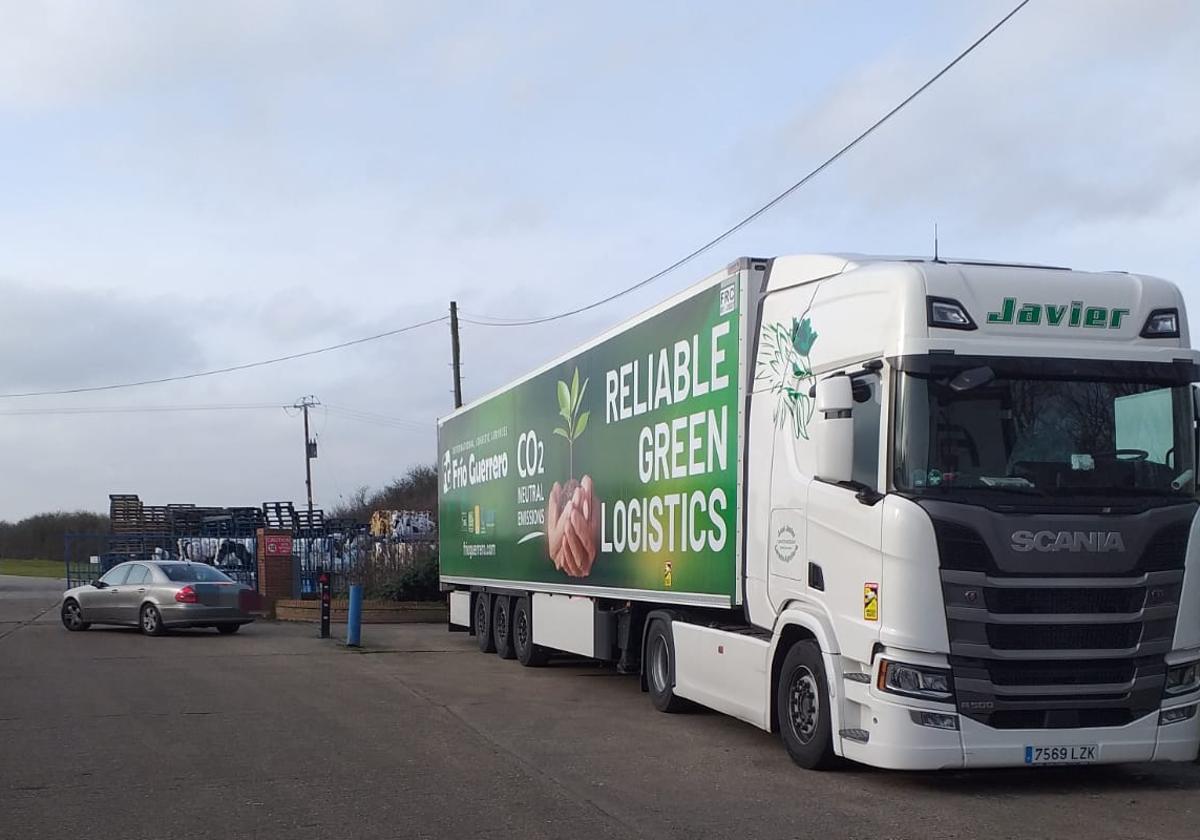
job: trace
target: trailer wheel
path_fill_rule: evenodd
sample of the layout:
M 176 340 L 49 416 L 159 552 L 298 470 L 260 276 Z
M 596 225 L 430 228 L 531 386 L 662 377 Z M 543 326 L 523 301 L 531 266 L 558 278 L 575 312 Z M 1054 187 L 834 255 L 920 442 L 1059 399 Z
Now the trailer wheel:
M 829 689 L 820 651 L 815 642 L 806 640 L 795 643 L 785 657 L 779 678 L 776 699 L 780 735 L 788 754 L 796 764 L 805 769 L 826 769 L 835 761 L 832 739 Z
M 490 597 L 484 592 L 478 592 L 475 597 L 475 614 L 474 618 L 475 630 L 479 650 L 484 653 L 491 653 L 496 651 L 492 630 Z
M 689 705 L 687 701 L 674 695 L 674 660 L 673 639 L 668 622 L 656 618 L 651 624 L 647 633 L 645 659 L 644 663 L 647 687 L 654 705 L 660 712 L 675 713 L 685 710 Z
M 495 649 L 501 659 L 514 659 L 516 655 L 513 643 L 511 597 L 501 595 L 493 597 L 492 625 Z
M 533 642 L 531 600 L 527 595 L 517 599 L 513 611 L 512 632 L 513 644 L 517 660 L 525 667 L 539 667 L 545 665 L 549 657 L 547 649 Z

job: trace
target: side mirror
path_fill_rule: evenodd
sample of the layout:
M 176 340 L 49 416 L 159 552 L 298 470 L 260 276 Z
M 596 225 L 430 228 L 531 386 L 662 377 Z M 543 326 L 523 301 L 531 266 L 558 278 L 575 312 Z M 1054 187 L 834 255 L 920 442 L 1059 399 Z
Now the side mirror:
M 819 417 L 815 442 L 817 457 L 816 474 L 819 479 L 836 483 L 845 482 L 852 480 L 854 448 L 852 410 L 854 403 L 853 386 L 850 377 L 844 374 L 837 374 L 818 381 L 815 387 L 815 410 Z
M 99 579 L 96 579 L 91 582 L 91 584 L 94 588 L 101 589 L 106 587 L 105 583 Z

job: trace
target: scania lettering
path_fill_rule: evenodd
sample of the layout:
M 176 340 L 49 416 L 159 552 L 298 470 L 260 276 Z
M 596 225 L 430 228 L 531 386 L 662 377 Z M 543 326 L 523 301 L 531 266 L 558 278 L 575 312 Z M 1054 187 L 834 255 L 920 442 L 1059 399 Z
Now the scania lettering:
M 535 667 L 560 651 L 614 662 L 618 671 L 637 675 L 656 708 L 669 713 L 698 703 L 778 734 L 791 758 L 804 768 L 826 767 L 838 756 L 882 768 L 929 769 L 1196 760 L 1200 744 L 1200 543 L 1197 520 L 1197 401 L 1200 355 L 1191 349 L 1181 293 L 1167 280 L 1125 272 L 1095 273 L 1040 266 L 837 255 L 744 259 L 439 422 L 441 582 L 449 594 L 451 628 L 472 633 L 481 649 Z

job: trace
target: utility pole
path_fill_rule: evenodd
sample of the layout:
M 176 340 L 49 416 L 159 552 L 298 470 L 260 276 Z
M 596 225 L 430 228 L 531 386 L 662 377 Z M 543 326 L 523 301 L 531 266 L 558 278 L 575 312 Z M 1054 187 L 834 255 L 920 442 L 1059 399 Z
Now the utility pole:
M 457 301 L 450 301 L 450 323 L 454 396 L 454 408 L 459 408 L 463 405 L 462 397 L 459 330 Z
M 302 410 L 304 419 L 304 427 L 307 503 L 308 519 L 308 527 L 312 528 L 313 504 L 311 461 L 317 457 L 317 442 L 310 437 L 309 412 L 310 408 L 320 405 L 320 401 L 314 395 L 307 395 L 296 402 L 293 407 Z

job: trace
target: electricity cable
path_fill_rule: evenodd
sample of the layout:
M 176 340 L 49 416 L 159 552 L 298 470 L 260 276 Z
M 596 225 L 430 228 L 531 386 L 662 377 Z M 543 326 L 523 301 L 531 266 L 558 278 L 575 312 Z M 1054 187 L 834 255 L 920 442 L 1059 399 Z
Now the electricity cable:
M 786 199 L 854 148 L 934 84 L 998 30 L 1031 1 L 1022 0 L 1016 6 L 951 61 L 903 100 L 834 154 L 766 203 L 705 243 L 661 270 L 634 284 L 591 303 L 553 315 L 527 318 L 490 318 L 486 316 L 470 316 L 460 313 L 459 320 L 480 326 L 495 327 L 519 327 L 545 323 L 573 316 L 604 305 L 644 287 L 666 276 L 713 248 L 753 222 Z

